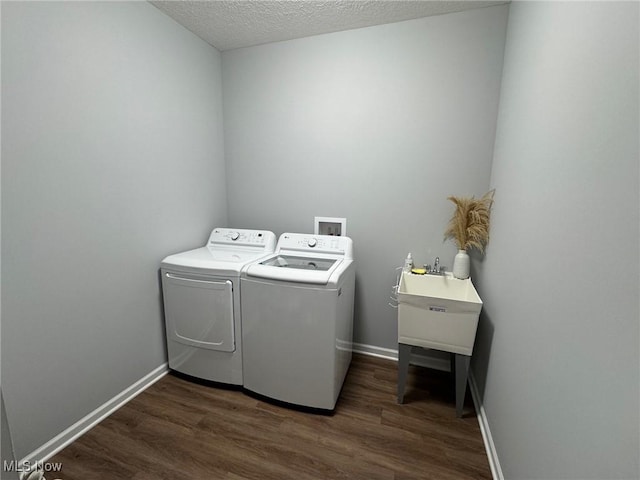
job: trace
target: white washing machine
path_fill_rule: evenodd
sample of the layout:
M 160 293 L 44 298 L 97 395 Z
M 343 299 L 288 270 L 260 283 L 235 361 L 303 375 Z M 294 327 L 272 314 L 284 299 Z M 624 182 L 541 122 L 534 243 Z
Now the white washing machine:
M 243 368 L 245 389 L 270 398 L 296 405 L 333 411 L 351 361 L 355 275 L 352 240 L 347 237 L 286 233 L 281 235 L 274 254 L 262 260 L 253 262 L 243 270 L 241 281 L 242 290 L 243 338 Z
M 166 257 L 161 264 L 162 283 L 169 365 L 170 369 L 201 379 L 235 385 L 243 385 L 243 375 L 241 334 L 242 326 L 240 307 L 240 272 L 247 264 L 274 252 L 276 240 L 275 234 L 269 231 L 216 228 L 212 232 L 206 246 Z

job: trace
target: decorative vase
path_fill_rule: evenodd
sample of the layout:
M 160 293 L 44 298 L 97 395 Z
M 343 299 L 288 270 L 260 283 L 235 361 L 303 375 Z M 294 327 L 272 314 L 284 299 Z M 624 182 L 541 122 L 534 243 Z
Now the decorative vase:
M 469 256 L 466 251 L 461 248 L 455 256 L 453 266 L 453 277 L 460 279 L 465 279 L 469 278 L 470 266 L 470 260 Z

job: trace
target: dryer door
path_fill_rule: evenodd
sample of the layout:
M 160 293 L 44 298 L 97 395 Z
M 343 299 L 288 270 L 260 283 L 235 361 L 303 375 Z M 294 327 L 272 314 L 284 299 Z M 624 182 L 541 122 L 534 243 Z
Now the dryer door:
M 165 313 L 167 325 L 167 335 L 174 340 L 187 345 L 214 350 L 228 352 L 233 352 L 235 348 L 233 299 L 233 285 L 230 280 L 212 279 L 165 271 L 162 278 L 164 297 Z

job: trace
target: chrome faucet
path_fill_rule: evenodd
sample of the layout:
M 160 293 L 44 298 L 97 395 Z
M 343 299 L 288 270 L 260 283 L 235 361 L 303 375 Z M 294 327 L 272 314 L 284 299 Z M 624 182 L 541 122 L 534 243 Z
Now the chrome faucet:
M 439 257 L 436 257 L 434 263 L 433 268 L 429 265 L 426 266 L 426 269 L 427 273 L 434 275 L 444 275 L 445 273 L 446 267 L 442 266 L 440 266 L 440 262 Z

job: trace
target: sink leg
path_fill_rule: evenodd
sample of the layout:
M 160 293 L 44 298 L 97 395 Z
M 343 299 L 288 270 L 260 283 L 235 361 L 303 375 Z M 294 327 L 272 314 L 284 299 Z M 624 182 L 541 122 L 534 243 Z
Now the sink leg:
M 402 344 L 398 344 L 398 373 L 397 396 L 397 403 L 402 405 L 403 401 L 404 393 L 410 358 L 412 347 L 411 345 Z
M 456 373 L 455 366 L 455 362 L 456 354 L 454 353 L 449 353 L 450 366 L 450 370 L 453 376 L 455 377 L 455 371 Z
M 468 376 L 468 372 L 470 361 L 470 356 L 455 354 L 455 386 L 456 408 L 456 415 L 458 418 L 462 417 L 465 396 Z

